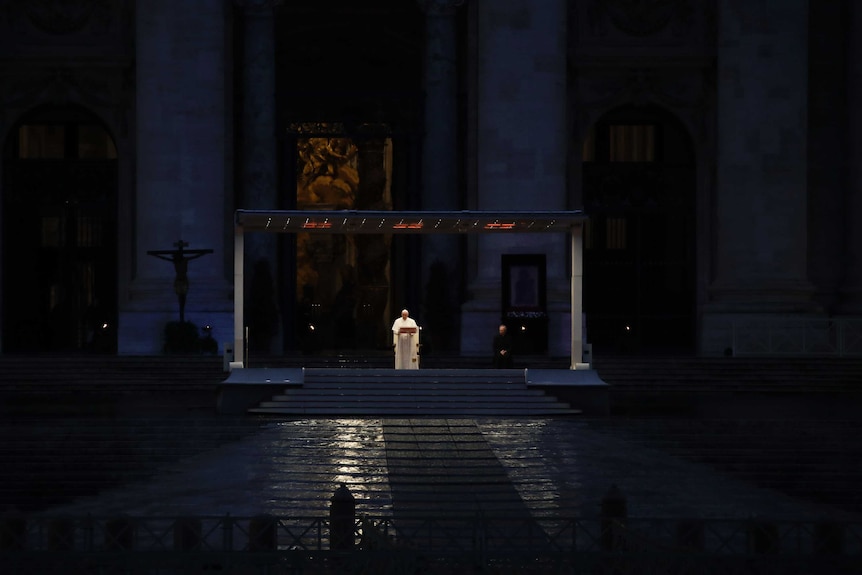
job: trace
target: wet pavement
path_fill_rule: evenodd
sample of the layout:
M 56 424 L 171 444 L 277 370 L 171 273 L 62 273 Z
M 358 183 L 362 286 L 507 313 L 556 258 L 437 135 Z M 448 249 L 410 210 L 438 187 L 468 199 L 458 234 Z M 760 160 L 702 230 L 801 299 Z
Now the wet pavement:
M 820 501 L 813 495 L 832 486 L 837 472 L 858 486 L 857 465 L 839 459 L 860 455 L 859 424 L 809 421 L 794 427 L 809 427 L 810 444 L 796 444 L 783 461 L 788 468 L 769 473 L 786 476 L 802 455 L 822 447 L 820 427 L 841 435 L 855 433 L 833 457 L 820 463 L 826 483 L 810 486 L 810 492 L 764 487 L 758 455 L 735 459 L 755 468 L 753 473 L 740 473 L 733 465 L 709 458 L 717 452 L 731 452 L 725 438 L 751 445 L 742 424 L 718 420 L 711 423 L 676 420 L 566 417 L 556 418 L 350 419 L 305 419 L 198 417 L 168 416 L 118 420 L 61 418 L 3 422 L 3 457 L 24 467 L 0 473 L 7 506 L 18 496 L 31 498 L 24 507 L 39 515 L 231 516 L 248 517 L 260 514 L 299 517 L 326 517 L 334 491 L 344 483 L 356 499 L 356 513 L 376 517 L 464 514 L 548 517 L 598 516 L 602 497 L 616 484 L 625 496 L 630 517 L 772 518 L 778 520 L 859 519 L 858 500 L 842 505 Z M 763 422 L 757 430 L 761 437 L 773 437 L 757 449 L 782 444 L 794 422 Z

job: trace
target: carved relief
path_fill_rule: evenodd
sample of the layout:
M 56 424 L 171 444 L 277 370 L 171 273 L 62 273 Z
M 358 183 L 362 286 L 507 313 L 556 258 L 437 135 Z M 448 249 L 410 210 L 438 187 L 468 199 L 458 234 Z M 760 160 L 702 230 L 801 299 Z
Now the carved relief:
M 589 126 L 606 111 L 622 105 L 633 104 L 637 106 L 655 103 L 685 119 L 686 123 L 697 133 L 702 133 L 704 128 L 697 119 L 701 117 L 708 104 L 708 89 L 703 72 L 699 70 L 693 70 L 683 73 L 664 73 L 654 70 L 638 69 L 625 74 L 606 74 L 582 75 L 579 80 L 578 96 L 581 126 Z
M 690 0 L 593 0 L 588 10 L 588 19 L 592 33 L 597 36 L 607 36 L 609 24 L 628 35 L 639 37 L 654 35 L 666 29 L 670 28 L 674 35 L 684 35 L 689 29 L 693 11 Z
M 64 104 L 70 102 L 76 102 L 95 107 L 111 106 L 117 101 L 117 91 L 112 89 L 111 81 L 103 75 L 78 72 L 65 68 L 43 69 L 38 73 L 20 79 L 16 82 L 10 82 L 10 91 L 6 96 L 4 105 L 13 108 L 26 108 L 34 102 L 45 102 L 55 104 Z

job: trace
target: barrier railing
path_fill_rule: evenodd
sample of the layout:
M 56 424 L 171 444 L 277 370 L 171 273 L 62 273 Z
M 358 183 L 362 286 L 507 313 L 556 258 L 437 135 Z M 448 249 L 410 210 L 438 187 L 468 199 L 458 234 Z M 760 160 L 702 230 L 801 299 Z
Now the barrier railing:
M 845 318 L 832 319 L 824 318 L 772 318 L 763 320 L 753 319 L 736 320 L 731 323 L 733 355 L 742 356 L 783 355 L 806 355 L 848 357 L 862 357 L 862 320 Z
M 753 565 L 768 573 L 829 572 L 862 566 L 862 521 L 791 521 L 684 518 L 634 518 L 628 517 L 554 518 L 473 516 L 453 517 L 358 517 L 341 527 L 331 518 L 302 517 L 290 518 L 263 515 L 252 517 L 41 517 L 7 516 L 0 521 L 0 562 L 8 572 L 32 573 L 71 572 L 86 568 L 93 572 L 132 565 L 137 573 L 164 573 L 190 569 L 228 571 L 243 566 L 270 573 L 319 573 L 352 572 L 385 573 L 450 573 L 457 568 L 494 573 L 596 572 L 631 573 L 750 573 Z M 337 549 L 331 542 L 340 537 Z M 346 528 L 350 533 L 334 533 Z

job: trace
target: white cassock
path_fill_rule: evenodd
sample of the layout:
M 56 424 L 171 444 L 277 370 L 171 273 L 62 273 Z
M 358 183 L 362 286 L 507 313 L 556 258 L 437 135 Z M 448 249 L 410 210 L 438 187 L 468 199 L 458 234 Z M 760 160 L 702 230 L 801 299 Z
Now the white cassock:
M 392 327 L 393 337 L 393 343 L 395 347 L 395 369 L 419 369 L 419 359 L 418 355 L 419 341 L 419 331 L 416 322 L 411 318 L 405 319 L 400 317 L 395 320 Z M 414 328 L 415 333 L 401 333 L 401 328 Z

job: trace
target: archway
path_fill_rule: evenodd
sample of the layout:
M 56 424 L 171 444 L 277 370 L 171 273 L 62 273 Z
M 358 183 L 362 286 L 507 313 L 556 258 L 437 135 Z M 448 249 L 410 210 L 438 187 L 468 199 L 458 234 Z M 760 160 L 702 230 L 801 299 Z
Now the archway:
M 114 354 L 116 347 L 116 201 L 118 182 L 116 145 L 102 122 L 87 110 L 74 106 L 48 106 L 31 111 L 12 128 L 5 141 L 3 196 L 3 339 L 5 352 L 63 352 L 87 350 Z
M 628 106 L 608 112 L 593 125 L 585 141 L 583 153 L 583 187 L 584 207 L 590 218 L 585 229 L 584 248 L 584 304 L 588 337 L 599 353 L 693 352 L 695 344 L 695 164 L 693 144 L 683 125 L 669 113 L 655 106 Z

